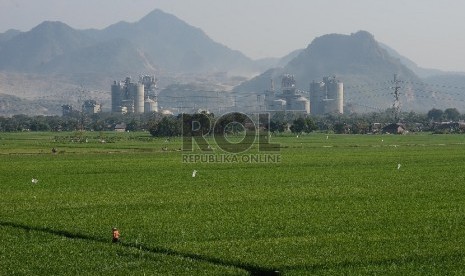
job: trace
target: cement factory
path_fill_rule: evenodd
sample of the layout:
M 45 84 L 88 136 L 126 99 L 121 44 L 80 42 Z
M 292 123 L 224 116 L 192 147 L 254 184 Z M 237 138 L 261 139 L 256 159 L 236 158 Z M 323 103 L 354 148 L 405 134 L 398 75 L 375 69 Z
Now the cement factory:
M 339 81 L 334 77 L 324 77 L 322 82 L 317 82 L 313 81 L 310 85 L 309 95 L 310 101 L 304 96 L 308 92 L 296 90 L 296 82 L 293 75 L 286 74 L 282 77 L 281 88 L 282 92 L 276 95 L 273 82 L 271 80 L 271 89 L 265 91 L 265 103 L 266 111 L 270 112 L 285 111 L 316 115 L 320 115 L 328 113 L 336 113 L 343 114 L 343 83 Z
M 293 75 L 287 74 L 283 76 L 281 84 L 282 93 L 278 95 L 275 94 L 273 80 L 271 83 L 271 89 L 266 91 L 265 92 L 265 101 L 266 111 L 286 111 L 303 112 L 306 114 L 310 113 L 310 104 L 309 100 L 305 98 L 302 94 L 297 91 L 296 87 L 296 83 Z
M 343 114 L 343 95 L 344 97 L 343 83 L 339 81 L 334 77 L 324 77 L 322 82 L 317 82 L 313 81 L 310 85 L 310 109 L 312 115 L 320 115 L 328 113 L 336 113 Z
M 119 113 L 123 114 L 130 113 L 149 113 L 158 111 L 158 107 L 156 89 L 157 89 L 156 80 L 153 76 L 141 76 L 137 83 L 132 82 L 131 78 L 127 77 L 124 81 L 119 82 L 115 81 L 111 87 L 111 111 L 114 113 Z
M 343 83 L 334 76 L 328 77 L 323 77 L 323 80 L 318 82 L 314 81 L 309 85 L 309 91 L 304 91 L 296 89 L 296 81 L 293 75 L 289 74 L 283 74 L 281 81 L 281 92 L 275 91 L 273 79 L 269 89 L 264 91 L 264 95 L 257 94 L 257 104 L 247 111 L 250 112 L 260 112 L 264 111 L 272 113 L 277 112 L 287 112 L 316 115 L 333 114 L 343 114 L 344 102 L 344 92 Z M 157 79 L 153 76 L 146 75 L 140 76 L 138 82 L 133 82 L 131 77 L 126 77 L 124 81 L 114 81 L 111 87 L 111 112 L 122 114 L 138 114 L 158 112 L 159 110 Z M 86 100 L 82 106 L 82 113 L 87 114 L 94 114 L 102 112 L 102 105 L 94 100 Z M 62 112 L 64 116 L 74 113 L 72 105 L 62 105 Z M 167 114 L 173 114 L 172 109 L 176 109 L 169 103 L 166 110 L 160 110 Z M 215 106 L 210 106 L 205 99 L 203 110 L 207 111 Z M 216 95 L 216 108 L 220 109 L 219 99 L 217 91 Z M 235 101 L 233 107 L 229 111 L 238 111 Z M 192 103 L 192 99 L 186 96 L 186 101 Z M 224 112 L 229 109 L 223 108 Z
M 308 114 L 317 115 L 321 115 L 329 113 L 334 113 L 343 114 L 343 83 L 337 80 L 335 76 L 331 77 L 324 77 L 322 81 L 318 82 L 313 81 L 310 85 L 309 91 L 301 91 L 296 88 L 296 82 L 294 76 L 286 73 L 282 78 L 281 83 L 281 92 L 276 92 L 274 88 L 274 84 L 272 79 L 270 89 L 265 91 L 264 100 L 265 111 L 270 112 L 277 112 L 281 111 Z M 138 82 L 133 82 L 129 76 L 123 81 L 114 81 L 111 87 L 111 112 L 120 114 L 133 113 L 139 114 L 144 113 L 158 112 L 158 108 L 157 95 L 156 91 L 157 87 L 156 79 L 152 76 L 140 76 Z M 93 103 L 89 103 L 87 109 L 92 109 Z
M 87 114 L 90 115 L 102 112 L 102 105 L 94 100 L 85 100 L 81 110 L 83 114 Z M 67 116 L 73 113 L 74 111 L 73 107 L 71 105 L 67 104 L 68 105 L 62 105 L 62 114 L 63 116 Z

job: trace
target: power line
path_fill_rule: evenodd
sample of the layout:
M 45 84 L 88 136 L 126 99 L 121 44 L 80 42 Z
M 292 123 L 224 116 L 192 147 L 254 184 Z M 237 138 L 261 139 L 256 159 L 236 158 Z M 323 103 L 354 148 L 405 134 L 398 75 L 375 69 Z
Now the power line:
M 393 80 L 377 82 L 356 84 L 344 86 L 346 104 L 373 109 L 392 108 L 394 118 L 398 120 L 402 105 L 400 101 L 418 100 L 410 102 L 421 105 L 423 101 L 419 99 L 430 99 L 433 103 L 436 101 L 444 101 L 448 102 L 461 103 L 465 102 L 465 87 L 457 85 L 447 85 L 417 81 L 409 81 L 399 80 L 396 74 Z M 246 91 L 239 92 L 231 91 L 205 90 L 193 90 L 188 94 L 185 89 L 181 91 L 184 95 L 177 93 L 172 94 L 164 93 L 160 93 L 159 97 L 159 101 L 164 103 L 165 106 L 178 105 L 182 102 L 183 108 L 194 108 L 201 105 L 208 109 L 210 107 L 218 110 L 232 108 L 254 108 L 259 110 L 263 101 L 262 92 Z M 383 105 L 388 103 L 390 97 L 394 97 L 391 105 Z M 298 90 L 299 93 L 304 94 L 308 91 Z M 443 102 L 435 103 L 442 105 L 448 104 Z

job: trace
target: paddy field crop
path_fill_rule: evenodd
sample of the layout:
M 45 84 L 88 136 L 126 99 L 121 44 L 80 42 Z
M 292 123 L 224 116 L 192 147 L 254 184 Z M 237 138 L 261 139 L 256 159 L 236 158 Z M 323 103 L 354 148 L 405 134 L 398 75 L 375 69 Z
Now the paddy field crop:
M 334 135 L 318 134 L 270 137 L 279 147 L 280 162 L 184 162 L 180 138 L 165 139 L 153 138 L 148 133 L 0 133 L 0 275 L 254 275 L 279 273 L 283 275 L 412 274 L 465 274 L 465 135 Z M 111 227 L 120 228 L 121 243 L 111 244 Z M 248 152 L 258 154 L 255 147 Z

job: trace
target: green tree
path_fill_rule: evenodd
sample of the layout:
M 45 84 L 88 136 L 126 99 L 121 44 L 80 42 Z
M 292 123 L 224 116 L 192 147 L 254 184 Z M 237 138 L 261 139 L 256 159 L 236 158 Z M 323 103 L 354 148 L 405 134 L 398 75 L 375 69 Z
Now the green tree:
M 187 136 L 194 135 L 206 135 L 212 131 L 213 125 L 213 116 L 205 112 L 200 113 L 190 114 L 180 114 L 177 118 L 182 121 L 182 126 L 183 130 L 182 134 Z
M 217 118 L 214 125 L 214 131 L 216 134 L 221 133 L 239 133 L 245 130 L 244 127 L 250 130 L 254 130 L 252 126 L 247 124 L 252 123 L 247 115 L 237 112 L 232 112 L 234 113 L 229 113 Z
M 314 131 L 318 129 L 318 128 L 315 122 L 312 118 L 308 117 L 305 120 L 306 127 L 304 131 L 307 133 L 313 132 Z
M 29 128 L 32 131 L 49 131 L 50 129 L 50 127 L 47 122 L 45 116 L 37 116 L 33 118 L 32 117 Z
M 170 137 L 177 136 L 181 135 L 181 123 L 179 119 L 173 116 L 166 116 L 161 119 L 162 120 L 152 122 L 150 125 L 149 130 L 152 136 L 161 137 Z
M 306 128 L 306 123 L 304 118 L 298 118 L 294 120 L 290 128 L 291 132 L 294 133 L 303 133 Z
M 448 108 L 444 110 L 444 115 L 445 119 L 449 120 L 450 121 L 458 121 L 460 117 L 460 112 L 455 108 Z
M 442 120 L 444 113 L 441 109 L 438 109 L 434 108 L 429 111 L 428 111 L 427 115 L 428 119 L 435 121 L 439 121 Z
M 306 118 L 300 117 L 296 119 L 295 119 L 292 124 L 290 128 L 291 132 L 294 133 L 303 133 L 301 132 L 309 133 L 317 129 L 319 129 L 318 128 L 313 120 L 309 117 Z
M 287 126 L 287 122 L 283 121 L 270 120 L 270 124 L 269 128 L 270 132 L 284 132 L 286 130 Z
M 362 119 L 359 119 L 351 125 L 351 133 L 356 134 L 366 134 L 369 132 L 370 128 L 370 124 Z
M 333 127 L 334 133 L 338 134 L 342 134 L 346 133 L 346 124 L 345 124 L 341 122 L 338 122 L 333 125 Z
M 132 119 L 126 126 L 126 130 L 129 131 L 135 131 L 139 130 L 139 123 L 134 119 Z

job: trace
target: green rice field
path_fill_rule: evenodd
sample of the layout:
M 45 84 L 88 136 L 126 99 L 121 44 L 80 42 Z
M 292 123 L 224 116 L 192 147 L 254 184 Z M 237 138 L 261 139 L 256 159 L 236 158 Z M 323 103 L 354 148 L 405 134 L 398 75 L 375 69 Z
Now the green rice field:
M 279 162 L 203 162 L 183 162 L 183 154 L 202 154 L 198 149 L 189 153 L 182 151 L 181 138 L 164 139 L 151 137 L 149 133 L 115 133 L 109 132 L 49 133 L 0 133 L 0 275 L 368 275 L 465 275 L 465 136 L 421 134 L 398 135 L 337 135 L 317 134 L 270 137 L 277 146 L 272 154 L 280 156 Z M 115 244 L 111 242 L 111 227 L 119 227 L 122 241 Z M 246 154 L 264 154 L 254 145 Z M 214 154 L 223 154 L 215 147 Z

